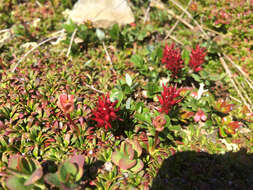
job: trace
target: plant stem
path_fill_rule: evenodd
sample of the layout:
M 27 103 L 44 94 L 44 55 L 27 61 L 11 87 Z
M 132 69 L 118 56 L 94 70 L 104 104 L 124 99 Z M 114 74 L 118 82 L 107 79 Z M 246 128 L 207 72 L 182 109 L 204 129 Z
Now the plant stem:
M 78 136 L 80 135 L 80 131 L 78 127 L 73 121 L 71 118 L 69 113 L 67 114 L 66 115 L 66 116 L 70 122 L 71 125 L 73 125 L 76 131 Z
M 152 149 L 154 150 L 158 143 L 158 136 L 159 132 L 157 130 L 155 134 L 154 144 Z

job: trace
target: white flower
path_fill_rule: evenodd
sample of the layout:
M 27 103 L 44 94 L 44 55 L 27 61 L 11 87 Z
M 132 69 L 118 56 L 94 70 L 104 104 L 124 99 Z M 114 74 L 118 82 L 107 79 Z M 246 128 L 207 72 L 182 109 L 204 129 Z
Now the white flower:
M 204 93 L 208 91 L 209 90 L 204 90 L 204 84 L 202 83 L 200 83 L 200 85 L 197 95 L 197 100 L 199 100 L 203 94 Z
M 159 81 L 160 86 L 162 87 L 163 83 L 165 86 L 170 80 L 170 79 L 166 77 L 162 77 Z
M 220 140 L 226 147 L 228 151 L 238 151 L 239 149 L 238 145 L 233 143 L 229 143 L 224 139 L 220 139 Z
M 112 169 L 112 163 L 110 162 L 106 162 L 104 165 L 106 171 L 110 172 Z

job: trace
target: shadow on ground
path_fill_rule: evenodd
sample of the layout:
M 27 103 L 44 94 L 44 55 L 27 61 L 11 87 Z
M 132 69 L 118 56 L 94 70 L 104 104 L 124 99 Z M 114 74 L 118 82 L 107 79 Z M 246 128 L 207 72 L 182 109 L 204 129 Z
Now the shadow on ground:
M 203 152 L 197 152 L 189 151 L 176 153 L 176 154 L 166 159 L 163 163 L 156 177 L 153 182 L 151 190 L 253 190 L 253 154 L 247 154 L 246 149 L 242 149 L 238 152 L 230 152 L 223 154 L 210 154 Z

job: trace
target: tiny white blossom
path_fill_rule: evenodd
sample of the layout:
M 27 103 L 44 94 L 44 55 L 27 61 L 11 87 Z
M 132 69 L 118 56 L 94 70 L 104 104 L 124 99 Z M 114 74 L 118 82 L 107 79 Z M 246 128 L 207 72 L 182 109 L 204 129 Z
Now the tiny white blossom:
M 162 77 L 159 81 L 159 84 L 162 88 L 163 83 L 165 86 L 170 80 L 170 79 L 166 77 Z
M 129 174 L 125 172 L 123 173 L 122 173 L 125 178 L 128 178 L 129 176 Z
M 112 163 L 110 162 L 106 162 L 104 165 L 106 171 L 110 172 L 112 169 Z
M 229 143 L 224 139 L 220 139 L 220 140 L 226 147 L 229 151 L 238 151 L 239 149 L 238 145 L 233 143 Z

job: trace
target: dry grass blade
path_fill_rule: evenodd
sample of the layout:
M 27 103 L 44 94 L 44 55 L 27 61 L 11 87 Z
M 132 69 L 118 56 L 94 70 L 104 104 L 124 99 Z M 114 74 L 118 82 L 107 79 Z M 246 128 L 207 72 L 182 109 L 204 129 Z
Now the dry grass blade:
M 192 16 L 187 10 L 183 8 L 180 4 L 173 0 L 169 0 L 180 9 L 191 19 L 192 19 L 197 26 L 203 34 L 204 35 L 207 40 L 209 37 L 206 32 L 205 32 L 201 26 Z
M 111 70 L 115 73 L 117 72 L 114 70 L 112 61 L 110 56 L 107 50 L 105 43 L 103 41 L 103 47 L 107 57 L 107 59 L 109 62 L 111 66 Z
M 165 41 L 169 36 L 170 38 L 171 33 L 172 33 L 179 23 L 180 21 L 177 19 L 176 23 L 175 23 L 171 29 L 169 31 L 164 39 Z M 188 9 L 192 2 L 192 0 L 190 0 L 186 8 L 186 11 Z M 177 18 L 183 19 L 181 18 L 184 16 L 184 12 Z
M 37 45 L 31 49 L 26 53 L 25 53 L 21 59 L 17 62 L 11 71 L 11 72 L 15 72 L 15 71 L 17 67 L 29 54 L 42 45 L 50 41 L 58 38 L 62 36 L 60 35 L 56 36 L 54 36 L 45 40 L 41 42 Z
M 184 43 L 180 41 L 175 37 L 169 34 L 167 34 L 166 38 L 167 36 L 176 42 L 181 45 L 184 45 Z
M 252 90 L 253 90 L 253 82 L 252 81 L 248 76 L 241 68 L 241 67 L 237 65 L 234 61 L 232 61 L 230 57 L 225 54 L 224 53 L 224 57 L 229 61 L 230 61 L 231 64 L 245 77 L 246 81 Z
M 97 89 L 92 86 L 87 84 L 88 83 L 84 83 L 86 87 L 87 87 L 92 90 L 101 94 L 104 94 L 104 92 Z
M 243 96 L 241 92 L 238 88 L 238 87 L 234 81 L 233 78 L 232 74 L 228 67 L 228 66 L 223 58 L 220 53 L 218 53 L 220 60 L 221 63 L 224 68 L 226 73 L 227 73 L 234 88 L 244 104 L 245 104 L 250 111 L 251 113 L 252 111 L 250 105 L 249 105 Z
M 189 23 L 182 18 L 182 15 L 179 16 L 174 13 L 173 11 L 166 8 L 163 3 L 157 0 L 152 0 L 150 4 L 151 7 L 154 7 L 158 9 L 165 10 L 173 17 L 184 24 L 185 25 L 192 30 L 195 28 Z
M 143 23 L 145 24 L 148 18 L 149 13 L 151 6 L 150 8 L 150 3 L 146 11 L 145 12 L 144 19 Z
M 194 29 L 194 26 L 193 26 L 179 16 L 174 13 L 173 11 L 169 10 L 167 10 L 168 14 L 169 14 L 173 17 L 180 21 L 181 22 L 185 25 L 192 30 Z
M 241 104 L 242 102 L 236 98 L 230 95 L 229 97 L 233 100 Z
M 77 31 L 77 27 L 72 34 L 69 46 L 68 50 L 66 56 L 67 54 L 67 58 L 69 56 L 73 42 L 75 36 Z
M 247 94 L 247 93 L 241 85 L 240 82 L 237 81 L 235 77 L 234 80 L 236 84 L 239 88 L 240 90 L 244 95 L 250 106 L 252 107 L 252 103 L 248 95 Z
M 2 29 L 1 31 L 0 29 L 0 33 L 8 32 L 10 29 Z

